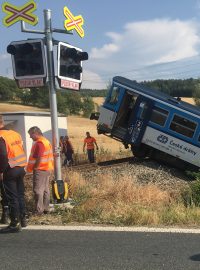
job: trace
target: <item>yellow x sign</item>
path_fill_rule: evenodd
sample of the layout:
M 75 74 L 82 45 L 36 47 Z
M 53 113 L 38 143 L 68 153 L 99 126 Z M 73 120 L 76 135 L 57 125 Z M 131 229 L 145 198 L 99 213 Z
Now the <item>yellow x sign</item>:
M 11 4 L 7 3 L 8 2 L 3 3 L 2 8 L 3 12 L 7 13 L 8 14 L 3 20 L 4 25 L 8 27 L 17 22 L 21 20 L 33 25 L 36 25 L 38 22 L 38 17 L 35 15 L 31 13 L 36 10 L 36 4 L 34 1 L 30 1 L 24 5 L 20 7 L 17 7 Z
M 81 37 L 83 38 L 84 36 L 84 29 L 82 27 L 83 23 L 84 25 L 84 20 L 81 15 L 75 16 L 73 16 L 73 15 L 67 7 L 64 7 L 64 14 L 68 19 L 64 21 L 64 26 L 66 29 L 66 30 L 70 31 L 74 29 L 75 29 L 80 36 Z

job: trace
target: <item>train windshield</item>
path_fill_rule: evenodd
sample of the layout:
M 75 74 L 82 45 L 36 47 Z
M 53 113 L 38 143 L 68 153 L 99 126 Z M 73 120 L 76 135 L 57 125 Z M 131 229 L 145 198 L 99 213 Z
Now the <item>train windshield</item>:
M 118 103 L 120 94 L 120 90 L 119 87 L 115 86 L 113 86 L 111 92 L 110 97 L 109 95 L 108 103 L 112 105 L 114 105 Z

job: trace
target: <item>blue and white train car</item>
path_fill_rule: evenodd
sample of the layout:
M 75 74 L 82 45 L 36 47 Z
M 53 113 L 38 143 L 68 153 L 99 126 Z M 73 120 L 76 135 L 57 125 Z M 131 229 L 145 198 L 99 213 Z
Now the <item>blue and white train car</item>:
M 174 98 L 166 94 L 156 90 L 151 89 L 135 82 L 125 78 L 117 76 L 113 78 L 112 85 L 104 103 L 100 108 L 100 112 L 98 120 L 97 129 L 99 134 L 104 134 L 122 142 L 126 148 L 130 145 L 134 156 L 141 157 L 150 157 L 168 162 L 179 167 L 186 169 L 188 165 L 193 165 L 195 168 L 200 167 L 200 108 L 182 101 L 178 98 Z

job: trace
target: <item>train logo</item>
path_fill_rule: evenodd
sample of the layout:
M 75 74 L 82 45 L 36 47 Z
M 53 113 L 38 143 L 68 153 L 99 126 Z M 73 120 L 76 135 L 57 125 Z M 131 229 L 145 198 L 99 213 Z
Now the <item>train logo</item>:
M 168 141 L 168 137 L 164 135 L 160 134 L 157 138 L 157 141 L 162 142 L 160 143 L 166 144 Z

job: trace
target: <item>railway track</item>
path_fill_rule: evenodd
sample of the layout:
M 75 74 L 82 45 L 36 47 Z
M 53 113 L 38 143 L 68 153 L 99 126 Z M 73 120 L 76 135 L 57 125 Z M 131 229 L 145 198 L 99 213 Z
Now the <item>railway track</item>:
M 98 169 L 103 168 L 113 167 L 117 166 L 121 166 L 123 164 L 129 164 L 133 163 L 138 162 L 134 157 L 126 157 L 128 158 L 123 158 L 112 160 L 105 161 L 101 162 L 95 163 L 90 164 L 90 163 L 75 165 L 71 167 L 71 170 L 78 171 L 89 171 Z

